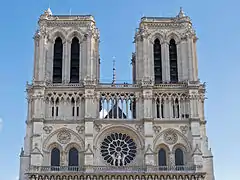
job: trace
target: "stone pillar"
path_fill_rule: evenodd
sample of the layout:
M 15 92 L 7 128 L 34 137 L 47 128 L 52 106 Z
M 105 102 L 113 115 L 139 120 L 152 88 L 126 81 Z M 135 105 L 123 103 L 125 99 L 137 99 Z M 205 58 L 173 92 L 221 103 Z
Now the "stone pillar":
M 200 128 L 200 119 L 190 119 L 191 132 L 192 136 L 192 142 L 193 152 L 192 156 L 194 165 L 201 166 L 203 165 L 202 153 L 201 149 L 202 149 L 201 135 Z M 199 170 L 201 169 L 196 169 Z
M 203 171 L 206 172 L 206 175 L 205 179 L 208 180 L 215 180 L 214 173 L 214 172 L 213 155 L 211 151 L 211 149 L 209 149 L 208 144 L 208 138 L 205 136 L 203 136 L 202 139 L 202 147 L 203 157 L 202 155 L 203 159 Z
M 144 66 L 143 70 L 144 68 L 143 75 L 143 80 L 146 81 L 149 79 L 148 74 L 148 66 L 147 62 L 148 64 L 147 49 L 147 41 L 146 37 L 143 36 L 142 46 L 143 46 L 142 52 L 143 68 Z
M 45 65 L 46 61 L 45 63 L 45 38 L 43 35 L 41 35 L 39 41 L 39 52 L 38 50 L 39 56 L 37 66 L 37 77 L 35 77 L 35 81 L 44 81 Z
M 53 60 L 54 56 L 53 58 L 54 48 L 54 43 L 51 41 L 49 41 L 48 44 L 48 48 L 46 62 L 46 81 L 51 82 L 52 82 L 53 70 Z
M 34 37 L 34 73 L 33 78 L 34 80 L 38 80 L 38 76 L 39 70 L 38 68 L 39 64 L 39 37 L 41 36 L 37 35 Z
M 183 80 L 182 76 L 183 78 L 182 73 L 183 69 L 182 68 L 182 52 L 181 54 L 182 50 L 181 52 L 182 46 L 181 40 L 179 43 L 178 41 L 176 45 L 177 47 L 177 65 L 178 77 L 178 81 L 182 81 Z
M 196 41 L 197 41 L 196 37 L 193 37 L 192 47 L 193 45 L 192 50 L 193 48 L 193 73 L 194 81 L 197 81 L 198 79 L 198 65 L 196 47 Z
M 175 166 L 175 154 L 172 150 L 170 153 L 169 151 L 169 159 L 168 162 L 169 160 L 168 166 L 173 167 Z
M 90 80 L 91 76 L 91 36 L 89 33 L 86 38 L 86 48 L 87 46 L 86 51 L 86 56 L 87 64 L 86 62 L 87 66 L 87 76 Z
M 136 71 L 136 81 L 139 82 L 143 79 L 144 74 L 144 70 L 143 66 L 144 68 L 143 59 L 143 42 L 141 38 L 139 37 L 137 38 L 136 39 L 136 68 L 137 66 Z
M 25 172 L 26 174 L 29 169 L 29 156 L 25 155 L 23 148 L 21 149 L 20 160 L 20 167 L 19 176 L 19 180 L 27 180 L 27 174 L 26 176 Z
M 67 41 L 63 41 L 63 52 L 62 67 L 62 81 L 63 83 L 67 83 L 67 69 L 68 57 L 69 53 L 68 55 L 67 45 Z
M 198 108 L 199 106 L 198 101 L 199 97 L 198 99 L 198 94 L 197 90 L 191 90 L 189 91 L 190 97 L 189 103 L 190 109 L 190 117 L 193 118 L 199 118 Z
M 97 119 L 96 118 L 96 110 L 98 106 L 98 103 L 95 97 L 94 92 L 95 94 L 94 87 L 95 86 L 87 86 L 85 90 L 85 150 L 85 165 L 90 166 L 94 164 L 93 153 L 92 154 L 93 146 L 93 127 L 94 125 L 93 120 Z
M 162 63 L 163 81 L 165 81 L 169 82 L 170 80 L 170 69 L 169 54 L 169 43 L 166 41 L 164 41 L 162 45 L 163 46 L 162 49 L 163 58 L 162 59 Z
M 83 65 L 82 59 L 83 61 L 82 57 L 83 58 L 82 56 L 83 52 L 83 42 L 84 41 L 80 42 L 79 47 L 80 47 L 79 56 L 79 82 L 82 82 L 82 78 L 83 74 L 82 76 L 83 71 L 83 67 L 82 63 Z
M 139 81 L 139 75 L 141 75 L 137 72 L 139 72 L 139 63 L 140 63 L 138 58 L 139 54 L 138 56 L 139 52 L 138 53 L 139 49 L 138 51 L 139 47 L 139 43 L 136 37 L 135 38 L 135 58 L 133 64 L 132 62 L 132 67 L 133 69 L 135 64 L 135 70 L 132 69 L 132 80 L 135 75 L 135 83 L 137 84 Z M 133 61 L 133 58 L 132 59 Z
M 144 115 L 144 119 L 151 119 L 153 118 L 152 103 L 152 90 L 148 89 L 144 89 L 143 92 L 143 98 L 144 96 L 143 103 L 144 101 L 143 107 Z
M 64 73 L 65 75 L 65 82 L 68 83 L 70 82 L 70 78 L 71 68 L 70 70 L 71 66 L 71 40 L 67 40 L 65 44 L 65 50 L 66 54 L 64 56 L 64 64 L 65 68 L 64 66 L 65 71 L 64 69 L 65 73 Z
M 182 72 L 182 78 L 183 82 L 184 80 L 188 80 L 189 79 L 188 77 L 189 71 L 188 73 L 189 69 L 188 55 L 187 57 L 188 54 L 187 45 L 186 39 L 182 39 L 182 41 L 180 43 L 181 49 L 180 47 L 181 55 L 181 62 L 182 68 L 181 66 Z
M 43 162 L 43 155 L 41 149 L 42 151 L 42 142 L 43 126 L 43 122 L 41 121 L 39 122 L 33 122 L 33 134 L 32 138 L 31 155 L 31 165 L 34 166 L 41 166 Z
M 190 81 L 194 81 L 194 77 L 193 70 L 194 72 L 193 65 L 193 41 L 189 36 L 187 40 L 188 48 L 188 52 L 187 50 L 188 54 L 188 61 L 189 67 L 188 78 Z
M 80 60 L 81 58 L 80 65 L 81 71 L 80 71 L 81 73 L 80 78 L 81 76 L 80 82 L 83 82 L 84 80 L 87 75 L 87 64 L 88 66 L 87 61 L 87 36 L 85 35 L 81 44 L 81 56 Z

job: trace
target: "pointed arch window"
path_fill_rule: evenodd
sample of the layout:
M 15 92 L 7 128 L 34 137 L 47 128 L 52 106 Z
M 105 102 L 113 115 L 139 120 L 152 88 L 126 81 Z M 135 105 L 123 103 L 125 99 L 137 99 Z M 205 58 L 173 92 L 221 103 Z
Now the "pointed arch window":
M 68 166 L 79 166 L 79 153 L 77 149 L 73 147 L 73 149 L 72 147 L 69 151 L 68 160 Z
M 79 41 L 77 37 L 74 37 L 71 44 L 71 61 L 70 78 L 70 82 L 73 83 L 78 83 L 79 81 L 79 62 L 80 50 L 80 46 Z
M 179 101 L 176 97 L 175 101 L 173 98 L 172 103 L 173 117 L 174 118 L 179 118 L 180 116 L 180 111 L 179 113 L 180 109 Z
M 63 55 L 63 45 L 62 40 L 59 36 L 55 41 L 54 48 L 53 66 L 53 83 L 61 83 L 62 81 L 62 63 L 63 57 L 62 59 Z
M 166 166 L 167 164 L 166 152 L 165 149 L 161 148 L 158 153 L 158 165 L 161 166 Z
M 162 98 L 157 98 L 156 101 L 156 118 L 164 118 L 164 99 Z
M 155 80 L 155 84 L 158 84 L 162 82 L 162 66 L 161 51 L 161 46 L 159 38 L 158 40 L 157 38 L 154 42 L 154 72 Z
M 175 164 L 176 166 L 180 166 L 184 165 L 184 155 L 183 151 L 179 148 L 177 148 L 175 152 Z
M 178 72 L 177 57 L 177 48 L 176 43 L 174 39 L 171 39 L 169 45 L 169 53 L 170 69 L 170 81 L 176 83 L 174 82 L 178 82 Z
M 53 148 L 51 152 L 51 166 L 60 166 L 60 150 L 57 148 Z

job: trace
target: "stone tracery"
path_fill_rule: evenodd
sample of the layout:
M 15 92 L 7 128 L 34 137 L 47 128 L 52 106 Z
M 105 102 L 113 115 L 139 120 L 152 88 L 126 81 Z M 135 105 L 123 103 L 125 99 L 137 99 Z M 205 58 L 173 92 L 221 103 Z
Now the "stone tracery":
M 124 166 L 130 163 L 136 156 L 137 151 L 137 147 L 136 144 L 132 138 L 126 134 L 122 133 L 112 133 L 112 134 L 106 137 L 101 144 L 101 153 L 104 159 L 108 164 L 116 166 Z

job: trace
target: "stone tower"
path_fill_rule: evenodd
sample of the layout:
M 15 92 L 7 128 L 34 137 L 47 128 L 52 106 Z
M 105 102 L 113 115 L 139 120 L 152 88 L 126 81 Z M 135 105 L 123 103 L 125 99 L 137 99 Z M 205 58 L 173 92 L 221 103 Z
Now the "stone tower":
M 20 157 L 20 180 L 51 180 L 116 179 L 133 180 L 137 179 L 182 180 L 214 180 L 213 163 L 213 156 L 208 146 L 208 139 L 206 133 L 206 121 L 204 115 L 205 85 L 199 82 L 196 48 L 197 38 L 190 19 L 181 9 L 177 17 L 143 17 L 135 36 L 136 52 L 132 54 L 133 84 L 127 84 L 105 83 L 99 82 L 99 33 L 93 17 L 89 15 L 53 15 L 49 8 L 39 19 L 39 29 L 35 34 L 34 72 L 32 84 L 27 84 L 28 113 L 25 141 Z

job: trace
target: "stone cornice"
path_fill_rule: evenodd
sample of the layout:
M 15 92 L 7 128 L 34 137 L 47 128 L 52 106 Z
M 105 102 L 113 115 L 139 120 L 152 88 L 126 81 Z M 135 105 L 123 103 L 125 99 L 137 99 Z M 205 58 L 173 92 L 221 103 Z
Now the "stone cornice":
M 166 119 L 154 119 L 153 123 L 154 122 L 156 124 L 176 124 L 180 125 L 185 124 L 183 125 L 188 124 L 189 124 L 190 120 L 189 122 L 189 119 L 170 119 L 164 118 Z
M 94 123 L 101 124 L 136 124 L 143 123 L 143 119 L 130 119 L 132 120 L 124 119 L 95 119 L 97 118 L 93 119 Z

